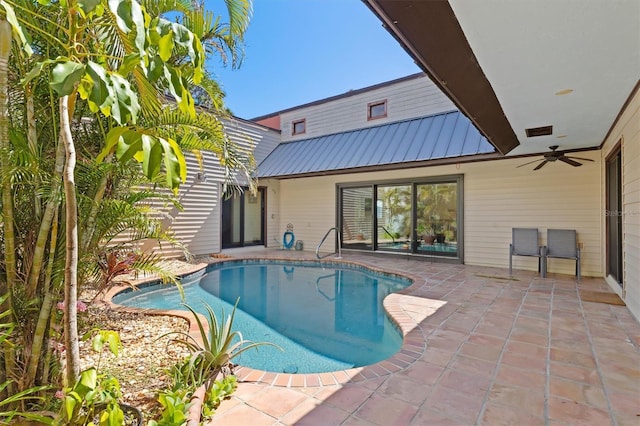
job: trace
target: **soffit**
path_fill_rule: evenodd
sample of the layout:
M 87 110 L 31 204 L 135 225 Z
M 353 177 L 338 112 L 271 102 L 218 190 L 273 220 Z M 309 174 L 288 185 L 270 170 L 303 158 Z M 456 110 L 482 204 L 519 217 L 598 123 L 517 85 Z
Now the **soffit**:
M 548 0 L 526 1 L 500 0 L 401 1 L 393 0 L 365 0 L 392 33 L 435 79 L 461 110 L 471 117 L 480 129 L 501 152 L 517 155 L 548 151 L 549 145 L 560 145 L 560 150 L 599 147 L 640 77 L 640 2 L 636 0 Z M 524 129 L 553 125 L 553 133 L 548 136 L 527 137 Z M 501 117 L 505 118 L 520 146 L 515 147 L 500 122 Z M 470 53 L 460 47 L 462 43 L 456 35 L 456 24 L 461 29 Z M 478 119 L 487 108 L 494 117 L 494 122 Z M 428 21 L 439 14 L 443 16 L 444 28 Z M 465 75 L 472 80 L 474 89 L 463 83 Z M 448 7 L 455 15 L 455 20 L 445 17 Z M 563 90 L 572 90 L 568 95 L 556 95 Z M 491 101 L 497 99 L 498 109 Z

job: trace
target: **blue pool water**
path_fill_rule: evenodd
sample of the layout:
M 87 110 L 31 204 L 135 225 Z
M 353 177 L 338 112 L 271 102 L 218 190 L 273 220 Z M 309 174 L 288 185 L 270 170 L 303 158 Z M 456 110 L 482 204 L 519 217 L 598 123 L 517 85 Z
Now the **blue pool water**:
M 203 302 L 209 304 L 220 318 L 221 311 L 228 315 L 239 297 L 238 309 L 235 316 L 234 329 L 240 331 L 244 339 L 256 342 L 272 342 L 284 350 L 266 346 L 249 350 L 233 360 L 237 364 L 266 371 L 296 373 L 312 373 L 333 371 L 372 364 L 391 356 L 401 348 L 402 336 L 389 320 L 382 305 L 384 297 L 411 284 L 409 280 L 390 275 L 374 273 L 364 268 L 340 264 L 322 265 L 317 262 L 234 261 L 210 265 L 203 273 L 182 279 L 186 302 L 198 312 L 206 313 Z M 155 284 L 134 292 L 126 291 L 115 296 L 112 302 L 126 306 L 162 309 L 184 309 L 176 286 Z

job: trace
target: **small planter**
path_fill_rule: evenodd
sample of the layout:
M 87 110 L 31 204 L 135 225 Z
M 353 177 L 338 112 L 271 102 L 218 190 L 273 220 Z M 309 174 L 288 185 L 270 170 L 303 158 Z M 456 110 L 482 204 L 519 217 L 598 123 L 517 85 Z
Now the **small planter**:
M 425 244 L 429 245 L 433 245 L 436 239 L 436 236 L 434 235 L 425 235 L 423 238 Z
M 143 426 L 143 415 L 141 411 L 137 408 L 126 404 L 120 403 L 119 406 L 123 411 L 125 420 L 124 424 L 131 426 Z

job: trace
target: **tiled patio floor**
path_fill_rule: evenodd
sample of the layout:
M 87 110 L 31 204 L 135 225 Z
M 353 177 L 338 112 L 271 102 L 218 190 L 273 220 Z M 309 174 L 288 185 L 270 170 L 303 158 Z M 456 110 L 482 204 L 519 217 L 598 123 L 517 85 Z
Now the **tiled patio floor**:
M 587 290 L 611 291 L 602 279 L 585 278 L 578 284 L 572 276 L 551 274 L 543 280 L 535 272 L 517 271 L 514 280 L 502 269 L 432 263 L 405 259 L 346 255 L 344 259 L 410 275 L 417 281 L 405 294 L 389 296 L 407 320 L 401 321 L 406 341 L 423 343 L 403 346 L 402 352 L 389 362 L 327 376 L 317 381 L 326 384 L 311 386 L 316 382 L 240 370 L 239 377 L 245 377 L 231 399 L 223 402 L 214 417 L 213 425 L 598 425 L 640 426 L 640 324 L 625 306 L 580 301 L 579 292 Z M 281 256 L 284 252 L 269 252 Z

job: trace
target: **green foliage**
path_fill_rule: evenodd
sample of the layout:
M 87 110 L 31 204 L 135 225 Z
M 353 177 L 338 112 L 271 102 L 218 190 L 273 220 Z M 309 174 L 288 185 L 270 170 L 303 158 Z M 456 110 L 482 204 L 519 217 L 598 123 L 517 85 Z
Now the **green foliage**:
M 99 372 L 99 364 L 105 349 L 117 357 L 122 346 L 118 333 L 114 331 L 104 330 L 99 330 L 94 335 L 92 341 L 92 349 L 101 355 L 97 366 L 86 369 L 82 371 L 79 378 L 71 388 L 65 389 L 63 402 L 59 421 L 63 424 L 84 425 L 92 425 L 95 418 L 100 418 L 100 425 L 122 425 L 124 421 L 124 413 L 117 402 L 122 396 L 119 382 L 116 378 L 104 373 Z M 88 333 L 85 338 L 91 334 Z
M 205 304 L 205 308 L 208 313 L 207 326 L 205 326 L 196 311 L 188 305 L 184 305 L 195 317 L 200 335 L 200 342 L 184 332 L 176 333 L 185 336 L 187 340 L 177 342 L 187 346 L 191 354 L 182 364 L 178 364 L 174 377 L 179 376 L 181 381 L 190 385 L 197 387 L 201 385 L 206 385 L 208 391 L 212 386 L 218 374 L 229 368 L 230 361 L 244 352 L 262 345 L 269 345 L 280 348 L 270 342 L 252 342 L 243 339 L 241 332 L 232 330 L 233 323 L 238 301 L 237 301 L 231 313 L 223 321 L 219 321 L 214 311 L 209 305 Z M 221 316 L 225 317 L 224 310 Z
M 236 377 L 232 375 L 228 375 L 220 380 L 215 381 L 206 394 L 202 410 L 202 420 L 209 420 L 215 413 L 215 411 L 223 400 L 231 396 L 231 394 L 237 389 L 237 381 Z
M 188 415 L 188 410 L 190 405 L 189 401 L 192 390 L 184 388 L 160 392 L 158 399 L 163 408 L 161 418 L 157 421 L 150 421 L 148 426 L 171 426 L 182 425 L 186 422 Z
M 0 400 L 0 424 L 10 423 L 13 419 L 20 418 L 39 422 L 43 424 L 51 424 L 53 419 L 34 413 L 25 411 L 20 409 L 20 405 L 25 402 L 44 401 L 44 397 L 37 394 L 52 388 L 49 386 L 35 386 L 9 395 L 5 398 Z M 11 320 L 11 310 L 0 311 L 0 349 L 11 344 L 9 339 L 15 328 L 15 324 Z M 14 381 L 8 380 L 0 384 L 0 394 L 6 390 Z M 0 295 L 0 305 L 3 305 L 8 298 L 8 294 Z

